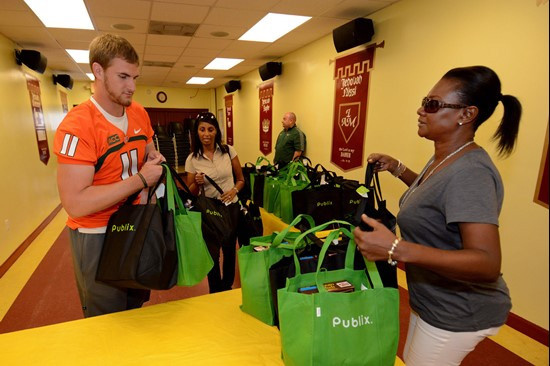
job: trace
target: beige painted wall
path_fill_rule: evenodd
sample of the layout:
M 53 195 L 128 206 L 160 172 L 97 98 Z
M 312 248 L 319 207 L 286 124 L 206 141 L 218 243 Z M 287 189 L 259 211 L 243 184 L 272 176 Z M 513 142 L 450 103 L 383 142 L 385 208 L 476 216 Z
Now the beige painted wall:
M 476 141 L 490 153 L 502 175 L 506 190 L 504 207 L 500 218 L 503 262 L 502 271 L 511 291 L 514 313 L 548 330 L 548 255 L 549 237 L 548 210 L 533 202 L 533 198 L 548 120 L 548 43 L 548 3 L 537 7 L 535 0 L 464 0 L 459 2 L 446 0 L 402 0 L 372 16 L 375 28 L 374 43 L 385 41 L 385 47 L 377 49 L 369 87 L 368 113 L 365 146 L 365 157 L 371 152 L 384 152 L 401 159 L 414 170 L 419 171 L 434 151 L 432 143 L 417 136 L 417 109 L 422 98 L 448 69 L 455 67 L 482 64 L 492 68 L 500 75 L 504 94 L 516 95 L 522 103 L 524 111 L 517 149 L 509 159 L 504 160 L 497 158 L 491 138 L 502 115 L 502 107 L 478 130 Z M 274 126 L 273 145 L 280 129 L 283 112 L 291 110 L 297 113 L 298 124 L 308 137 L 308 155 L 313 161 L 343 174 L 330 160 L 334 83 L 332 78 L 334 66 L 330 61 L 337 56 L 331 36 L 327 36 L 296 52 L 282 58 L 283 73 L 274 79 Z M 242 89 L 234 93 L 235 146 L 242 162 L 253 162 L 260 154 L 258 125 L 259 111 L 258 86 L 262 82 L 256 70 L 241 78 Z M 397 202 L 404 190 L 402 183 L 388 174 L 381 174 L 385 197 L 392 212 L 398 212 Z M 344 173 L 346 177 L 363 180 L 364 169 L 356 169 Z M 224 87 L 218 89 L 218 105 L 223 105 Z M 357 51 L 348 49 L 342 55 Z
M 460 2 L 445 0 L 402 0 L 373 15 L 376 33 L 372 42 L 385 41 L 385 48 L 376 50 L 375 66 L 371 73 L 365 152 L 382 151 L 401 159 L 412 168 L 418 171 L 429 158 L 433 150 L 431 143 L 416 136 L 416 111 L 422 98 L 448 69 L 457 66 L 483 64 L 492 67 L 501 77 L 504 93 L 516 95 L 523 104 L 524 112 L 517 151 L 507 160 L 497 159 L 490 138 L 502 113 L 501 108 L 478 132 L 475 140 L 490 152 L 504 179 L 506 193 L 500 228 L 503 256 L 503 272 L 512 294 L 514 313 L 548 330 L 548 210 L 532 202 L 544 138 L 548 122 L 548 4 L 537 7 L 535 0 L 464 0 Z M 55 179 L 56 162 L 53 152 L 47 167 L 39 161 L 28 94 L 21 69 L 33 73 L 14 64 L 13 43 L 0 36 L 0 166 L 2 173 L 0 191 L 5 194 L 0 209 L 0 265 L 59 203 Z M 292 110 L 298 114 L 298 123 L 308 136 L 308 154 L 315 163 L 320 163 L 342 174 L 330 161 L 334 85 L 332 79 L 334 58 L 355 51 L 351 50 L 336 55 L 331 35 L 283 58 L 283 74 L 275 79 L 273 144 L 280 129 L 280 121 L 284 112 Z M 258 85 L 262 82 L 255 70 L 241 78 L 242 89 L 234 93 L 235 146 L 242 162 L 253 161 L 259 156 L 258 125 L 259 108 Z M 224 87 L 211 90 L 139 87 L 134 99 L 148 107 L 183 108 L 208 108 L 213 112 L 223 106 Z M 51 70 L 37 76 L 41 82 L 42 99 L 51 150 L 54 130 L 63 117 L 58 91 L 64 89 L 51 83 Z M 397 201 L 404 189 L 401 182 L 384 173 L 381 178 L 385 196 L 392 211 L 397 212 Z M 69 92 L 69 106 L 80 103 L 90 96 L 89 83 L 77 83 Z M 363 168 L 345 172 L 346 177 L 363 180 Z M 155 95 L 160 89 L 167 93 L 168 101 L 163 104 L 156 102 Z

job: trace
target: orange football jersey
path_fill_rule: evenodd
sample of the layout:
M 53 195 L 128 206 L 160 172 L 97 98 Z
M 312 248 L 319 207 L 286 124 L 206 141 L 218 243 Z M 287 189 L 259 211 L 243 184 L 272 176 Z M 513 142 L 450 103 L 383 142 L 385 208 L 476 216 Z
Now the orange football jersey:
M 128 117 L 128 129 L 126 134 L 116 126 L 109 122 L 90 100 L 89 100 L 73 108 L 62 121 L 56 132 L 54 142 L 54 151 L 57 156 L 59 164 L 71 164 L 90 165 L 95 167 L 95 174 L 93 180 L 93 185 L 111 184 L 125 179 L 137 173 L 143 164 L 145 157 L 146 145 L 152 141 L 153 132 L 148 114 L 142 106 L 133 102 L 125 111 Z M 77 218 L 69 217 L 67 224 L 70 228 L 75 229 L 80 227 L 91 228 L 106 226 L 110 216 L 118 207 L 121 203 L 92 214 Z

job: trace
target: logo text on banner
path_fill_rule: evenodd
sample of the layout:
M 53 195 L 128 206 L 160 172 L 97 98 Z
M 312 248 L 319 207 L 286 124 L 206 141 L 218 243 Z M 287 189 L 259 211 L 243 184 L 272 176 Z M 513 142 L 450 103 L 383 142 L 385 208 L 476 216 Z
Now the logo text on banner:
M 274 84 L 272 82 L 261 85 L 259 89 L 260 109 L 259 119 L 260 151 L 265 155 L 271 154 L 272 148 L 272 116 L 273 100 Z
M 334 76 L 335 82 L 335 103 L 333 119 L 331 162 L 346 171 L 363 165 L 363 152 L 366 124 L 369 77 L 369 72 L 374 66 L 374 55 L 376 47 L 383 47 L 383 42 L 377 45 L 373 45 L 353 54 L 336 59 Z

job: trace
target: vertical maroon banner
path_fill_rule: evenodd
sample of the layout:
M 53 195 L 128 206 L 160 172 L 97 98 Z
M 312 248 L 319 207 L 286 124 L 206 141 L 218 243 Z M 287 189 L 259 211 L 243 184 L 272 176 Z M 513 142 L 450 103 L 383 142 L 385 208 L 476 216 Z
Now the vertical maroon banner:
M 68 112 L 68 103 L 67 94 L 64 92 L 60 90 L 59 91 L 60 97 L 62 109 L 64 114 L 67 114 Z
M 230 145 L 234 145 L 233 136 L 233 95 L 228 95 L 224 97 L 225 102 L 226 124 L 226 136 L 227 144 Z
M 377 46 L 373 45 L 364 50 L 335 60 L 335 103 L 333 119 L 331 162 L 345 171 L 362 166 L 363 162 L 363 152 L 366 123 L 366 115 L 368 95 L 369 72 L 373 67 L 374 54 Z
M 548 143 L 549 138 L 548 133 L 548 125 L 547 130 L 540 166 L 535 195 L 534 201 L 539 204 L 549 209 L 549 166 Z
M 40 160 L 46 165 L 47 165 L 50 156 L 47 138 L 46 128 L 45 124 L 40 95 L 40 85 L 37 79 L 30 75 L 26 74 L 27 85 L 30 97 L 35 130 Z
M 259 125 L 260 129 L 259 133 L 260 137 L 260 151 L 265 155 L 271 154 L 272 148 L 272 108 L 274 88 L 273 82 L 261 85 L 259 89 L 260 109 L 260 113 L 259 117 L 260 123 Z

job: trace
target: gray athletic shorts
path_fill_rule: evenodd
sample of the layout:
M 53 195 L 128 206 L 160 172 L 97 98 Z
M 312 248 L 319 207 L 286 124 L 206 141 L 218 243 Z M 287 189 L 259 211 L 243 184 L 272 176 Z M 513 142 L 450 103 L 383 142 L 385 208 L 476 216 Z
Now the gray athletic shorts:
M 95 280 L 99 260 L 104 239 L 105 234 L 85 234 L 69 228 L 74 270 L 82 308 L 85 317 L 89 317 L 142 307 L 143 303 L 149 300 L 150 290 L 132 289 L 122 288 L 111 286 Z

